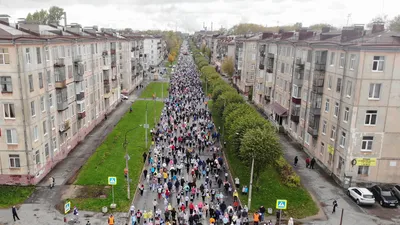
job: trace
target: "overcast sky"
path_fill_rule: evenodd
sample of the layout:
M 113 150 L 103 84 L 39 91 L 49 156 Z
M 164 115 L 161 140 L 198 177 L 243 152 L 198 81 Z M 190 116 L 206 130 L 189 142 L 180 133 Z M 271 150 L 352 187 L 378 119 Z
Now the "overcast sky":
M 122 28 L 129 27 L 135 30 L 156 29 L 168 30 L 177 28 L 181 31 L 192 32 L 202 29 L 204 21 L 209 30 L 212 22 L 214 30 L 223 27 L 228 28 L 239 23 L 254 23 L 271 26 L 290 24 L 301 22 L 306 26 L 316 23 L 328 23 L 337 26 L 347 25 L 347 15 L 351 13 L 350 24 L 366 24 L 374 17 L 383 13 L 392 18 L 399 13 L 400 0 L 379 0 L 370 2 L 363 0 L 167 0 L 37 0 L 0 0 L 0 14 L 8 14 L 14 19 L 26 16 L 28 12 L 33 12 L 38 9 L 47 8 L 54 5 L 64 8 L 67 13 L 68 23 L 79 23 L 84 26 L 98 25 L 100 27 Z

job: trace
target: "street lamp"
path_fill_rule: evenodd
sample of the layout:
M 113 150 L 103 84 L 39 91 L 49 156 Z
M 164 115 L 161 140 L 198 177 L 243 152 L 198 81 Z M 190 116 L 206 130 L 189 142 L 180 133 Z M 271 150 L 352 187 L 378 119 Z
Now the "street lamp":
M 125 138 L 124 141 L 123 146 L 125 150 L 126 167 L 127 171 L 127 198 L 130 199 L 130 189 L 129 172 L 129 168 L 128 164 L 129 158 L 127 147 L 128 142 L 127 141 L 127 134 L 132 131 L 137 129 L 138 128 L 142 126 L 143 125 L 140 125 L 136 127 L 127 131 L 125 134 Z

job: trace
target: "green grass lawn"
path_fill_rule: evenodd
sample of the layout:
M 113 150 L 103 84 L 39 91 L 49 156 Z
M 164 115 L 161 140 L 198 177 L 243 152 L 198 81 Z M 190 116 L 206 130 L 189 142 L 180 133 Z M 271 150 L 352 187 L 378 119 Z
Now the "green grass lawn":
M 275 210 L 277 199 L 286 199 L 288 202 L 288 209 L 285 211 L 286 215 L 299 219 L 314 215 L 318 213 L 318 208 L 309 193 L 302 187 L 294 188 L 290 188 L 282 184 L 278 173 L 273 167 L 269 167 L 261 174 L 258 186 L 259 186 L 258 191 L 253 185 L 251 209 L 254 211 L 262 205 L 266 208 L 272 208 Z M 244 165 L 236 153 L 229 149 L 229 142 L 225 153 L 230 166 L 230 168 L 233 178 L 238 177 L 240 180 L 241 185 L 249 185 L 250 181 L 250 169 L 249 165 Z M 242 204 L 248 204 L 248 196 L 244 195 L 241 195 L 241 190 L 238 190 Z M 221 123 L 220 118 L 216 117 L 216 113 L 213 113 L 213 119 L 217 127 L 219 127 Z M 209 108 L 212 109 L 212 101 L 209 101 Z
M 166 98 L 168 97 L 168 93 L 169 83 L 167 82 L 151 82 L 145 89 L 140 96 L 140 98 L 152 98 L 152 97 L 155 92 L 157 98 L 161 98 L 163 92 L 163 97 Z
M 0 208 L 8 208 L 18 204 L 23 203 L 32 193 L 35 189 L 35 187 L 33 186 L 11 186 L 3 185 L 1 186 L 0 187 Z
M 125 132 L 140 125 L 145 123 L 145 116 L 146 103 L 148 103 L 148 120 L 150 128 L 154 127 L 154 106 L 156 110 L 156 121 L 158 122 L 163 106 L 163 102 L 145 101 L 135 101 L 132 106 L 133 112 L 124 115 L 111 133 L 107 137 L 101 145 L 82 168 L 75 182 L 76 185 L 107 186 L 107 182 L 108 176 L 117 176 L 117 185 L 114 186 L 115 200 L 117 207 L 116 211 L 127 211 L 134 196 L 133 196 L 138 185 L 138 180 L 143 167 L 143 162 L 142 153 L 148 151 L 145 147 L 145 129 L 140 127 L 128 133 L 128 154 L 130 155 L 129 166 L 129 175 L 132 180 L 130 188 L 131 192 L 131 200 L 127 200 L 127 184 L 124 177 L 125 159 L 125 151 L 123 147 Z M 111 189 L 107 189 L 107 198 L 103 199 L 97 198 L 88 198 L 72 199 L 71 203 L 78 206 L 81 210 L 100 211 L 102 206 L 109 206 L 112 202 Z M 150 146 L 151 144 L 150 131 L 148 137 Z

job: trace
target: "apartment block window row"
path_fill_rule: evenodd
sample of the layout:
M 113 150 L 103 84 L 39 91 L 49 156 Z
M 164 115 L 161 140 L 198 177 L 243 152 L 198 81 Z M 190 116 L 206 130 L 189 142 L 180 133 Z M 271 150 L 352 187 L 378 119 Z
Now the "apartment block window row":
M 330 100 L 328 99 L 326 99 L 325 104 L 325 112 L 329 112 L 330 102 Z
M 351 54 L 350 57 L 349 69 L 352 70 L 354 70 L 356 65 L 356 56 L 355 54 Z
M 340 68 L 344 68 L 345 60 L 345 53 L 340 53 L 340 57 L 339 66 Z
M 324 120 L 322 126 L 322 134 L 325 135 L 326 134 L 327 122 L 328 121 Z
M 338 117 L 339 109 L 339 103 L 337 102 L 335 102 L 334 115 L 334 117 Z
M 372 70 L 374 72 L 383 72 L 384 68 L 385 61 L 385 57 L 383 56 L 375 56 L 373 57 Z
M 349 107 L 345 107 L 343 118 L 343 122 L 346 122 L 346 124 L 349 120 Z
M 351 81 L 347 81 L 346 90 L 346 97 L 351 97 L 352 93 L 352 82 Z
M 31 62 L 30 48 L 26 48 L 25 51 L 25 59 L 27 64 L 30 64 Z
M 15 108 L 14 104 L 8 103 L 4 104 L 3 103 L 4 114 L 4 118 L 7 119 L 15 119 Z
M 341 92 L 342 80 L 341 78 L 337 78 L 336 92 L 340 93 Z
M 367 109 L 365 119 L 365 123 L 363 124 L 368 125 L 376 125 L 377 117 L 377 110 L 368 110 Z
M 379 100 L 380 98 L 381 87 L 381 83 L 371 83 L 369 86 L 369 97 L 367 98 L 374 100 Z
M 18 144 L 18 138 L 16 129 L 6 129 L 6 136 L 7 144 Z
M 346 143 L 346 132 L 342 131 L 341 134 L 340 141 L 340 145 L 343 149 Z
M 331 130 L 330 138 L 333 142 L 336 138 L 336 127 L 332 125 Z
M 2 76 L 1 78 L 0 76 L 0 81 L 1 89 L 2 93 L 12 93 L 13 91 L 12 80 L 11 76 Z
M 373 139 L 375 138 L 372 136 L 363 136 L 362 140 L 361 149 L 363 151 L 372 151 Z
M 9 157 L 9 167 L 12 168 L 19 168 L 21 167 L 20 158 L 18 154 L 10 154 Z
M 0 48 L 0 65 L 10 64 L 10 60 L 8 48 Z

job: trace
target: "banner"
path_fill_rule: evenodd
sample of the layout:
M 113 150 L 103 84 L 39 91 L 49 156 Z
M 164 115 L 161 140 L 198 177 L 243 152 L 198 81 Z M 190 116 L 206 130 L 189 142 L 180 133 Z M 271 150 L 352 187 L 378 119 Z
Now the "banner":
M 329 154 L 334 155 L 334 147 L 328 144 L 327 150 Z
M 376 158 L 356 158 L 356 165 L 359 166 L 376 166 L 376 162 L 377 162 Z

